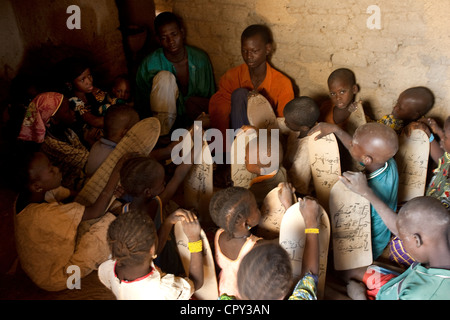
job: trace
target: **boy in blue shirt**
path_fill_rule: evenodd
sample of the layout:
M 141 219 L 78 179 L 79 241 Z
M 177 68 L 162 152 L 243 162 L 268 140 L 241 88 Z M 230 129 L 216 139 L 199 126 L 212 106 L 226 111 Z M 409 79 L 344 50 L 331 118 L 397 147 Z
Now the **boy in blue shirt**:
M 397 207 L 398 179 L 398 174 L 396 162 L 393 158 L 398 150 L 398 137 L 394 130 L 387 126 L 377 123 L 368 123 L 358 127 L 353 136 L 353 137 L 337 125 L 328 123 L 321 122 L 310 131 L 309 135 L 318 131 L 322 132 L 315 138 L 318 139 L 333 132 L 337 137 L 349 151 L 353 159 L 357 161 L 365 167 L 368 183 L 370 187 L 376 195 L 395 212 Z M 389 229 L 383 221 L 373 206 L 371 206 L 371 220 L 372 250 L 373 260 L 375 260 L 380 256 L 390 240 L 391 233 Z

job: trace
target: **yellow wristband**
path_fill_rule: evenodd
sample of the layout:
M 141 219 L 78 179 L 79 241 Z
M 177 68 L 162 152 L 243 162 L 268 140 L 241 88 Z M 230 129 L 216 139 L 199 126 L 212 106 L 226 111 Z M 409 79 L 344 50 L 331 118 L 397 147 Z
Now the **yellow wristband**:
M 202 240 L 199 240 L 195 242 L 189 242 L 188 244 L 188 248 L 191 253 L 195 253 L 203 251 L 202 250 Z
M 311 233 L 313 234 L 317 234 L 319 233 L 319 229 L 317 228 L 307 228 L 309 229 L 305 229 L 305 233 L 307 234 Z

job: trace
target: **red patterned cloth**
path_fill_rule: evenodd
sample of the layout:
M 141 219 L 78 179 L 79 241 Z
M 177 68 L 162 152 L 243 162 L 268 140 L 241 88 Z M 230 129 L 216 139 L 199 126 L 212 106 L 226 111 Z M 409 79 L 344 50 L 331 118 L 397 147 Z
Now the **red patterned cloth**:
M 33 141 L 37 143 L 42 143 L 44 140 L 49 120 L 55 114 L 59 108 L 63 99 L 63 95 L 55 92 L 46 92 L 39 95 L 32 100 L 27 109 L 18 138 L 18 139 L 28 141 Z

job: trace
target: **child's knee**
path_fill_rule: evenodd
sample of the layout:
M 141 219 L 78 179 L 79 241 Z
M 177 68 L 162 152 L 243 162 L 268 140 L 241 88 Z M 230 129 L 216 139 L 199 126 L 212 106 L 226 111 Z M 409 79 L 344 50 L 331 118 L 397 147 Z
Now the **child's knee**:
M 169 71 L 161 70 L 163 71 L 159 71 L 153 79 L 153 83 L 155 86 L 155 83 L 170 84 L 176 84 L 176 78 L 174 74 Z
M 234 90 L 231 95 L 231 99 L 232 107 L 238 106 L 242 106 L 247 105 L 248 97 L 249 90 L 244 88 L 239 88 L 235 90 Z

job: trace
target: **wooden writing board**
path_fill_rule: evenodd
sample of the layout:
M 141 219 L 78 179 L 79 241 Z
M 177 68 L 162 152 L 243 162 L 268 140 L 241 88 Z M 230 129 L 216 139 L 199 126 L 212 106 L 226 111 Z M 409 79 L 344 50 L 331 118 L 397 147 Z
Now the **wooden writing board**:
M 329 217 L 326 211 L 321 207 L 320 219 L 319 230 L 319 269 L 318 292 L 318 299 L 323 299 L 325 290 L 325 286 L 327 269 L 328 257 L 329 245 L 330 241 L 331 229 Z
M 160 125 L 159 120 L 153 117 L 150 117 L 142 120 L 135 124 L 118 143 L 114 149 L 100 166 L 75 198 L 75 201 L 86 206 L 92 205 L 96 200 L 106 185 L 108 181 L 112 171 L 120 158 L 127 153 L 137 153 L 141 155 L 148 155 L 154 147 L 159 137 L 160 131 Z
M 201 233 L 201 237 L 203 244 L 203 261 L 204 281 L 202 287 L 193 294 L 198 300 L 215 300 L 219 297 L 218 286 L 213 255 L 211 249 L 210 245 L 205 233 L 202 228 Z M 177 246 L 183 266 L 187 275 L 189 275 L 190 255 L 188 247 L 188 239 L 183 230 L 182 223 L 178 221 L 174 226 L 174 232 Z
M 367 123 L 367 122 L 361 99 L 356 102 L 353 102 L 357 105 L 357 109 L 353 112 L 350 115 L 345 123 L 344 129 L 352 136 L 358 127 L 362 125 Z M 357 172 L 358 171 L 362 171 L 364 168 L 359 162 L 352 158 L 348 150 L 344 148 L 340 151 L 345 153 L 344 157 L 341 152 L 341 158 L 343 162 L 345 156 L 346 161 L 351 161 L 350 168 L 349 166 L 348 170 Z
M 352 137 L 358 127 L 366 123 L 367 123 L 365 114 L 361 99 L 356 102 L 357 108 L 355 111 L 351 113 L 346 122 L 345 127 L 345 131 L 349 133 Z
M 198 214 L 200 221 L 207 223 L 211 222 L 209 211 L 209 203 L 213 193 L 213 163 L 211 153 L 208 144 L 203 140 L 202 155 L 202 162 L 198 164 L 195 161 L 184 181 L 184 199 L 185 203 L 184 207 L 188 209 L 194 209 Z
M 308 144 L 309 152 L 310 167 L 317 199 L 318 199 L 320 205 L 328 212 L 330 191 L 334 184 L 338 181 L 341 174 L 340 158 L 339 149 L 335 135 L 332 133 L 317 140 L 313 139 L 320 133 L 318 132 L 310 136 Z
M 399 176 L 398 201 L 400 203 L 408 201 L 415 197 L 425 195 L 427 172 L 430 148 L 429 138 L 423 130 L 416 129 L 411 131 L 410 137 L 408 137 L 404 134 L 401 134 L 399 138 L 399 149 L 395 157 L 397 164 Z
M 256 174 L 249 172 L 246 168 L 245 161 L 246 145 L 252 140 L 257 138 L 257 134 L 255 130 L 239 130 L 239 131 L 234 140 L 231 147 L 231 178 L 233 182 L 233 186 L 236 186 L 248 188 L 250 187 L 250 183 L 256 176 Z
M 266 98 L 262 95 L 256 92 L 250 92 L 248 97 L 247 114 L 248 119 L 250 124 L 255 127 L 259 129 L 278 129 L 278 125 L 277 118 L 272 107 Z
M 372 261 L 371 222 L 370 202 L 366 199 L 350 190 L 339 180 L 331 190 L 329 202 L 332 230 L 332 237 L 334 264 L 336 270 L 347 270 L 370 265 Z
M 280 225 L 279 244 L 287 251 L 290 257 L 295 284 L 299 281 L 302 273 L 302 264 L 305 241 L 305 222 L 299 208 L 299 204 L 298 202 L 294 204 L 285 212 Z
M 312 176 L 310 163 L 309 144 L 309 137 L 298 138 L 298 132 L 293 132 L 288 138 L 288 146 L 284 158 L 286 162 L 290 167 L 288 171 L 288 178 L 299 194 L 311 194 L 312 188 Z
M 283 217 L 281 224 L 279 240 L 280 245 L 287 251 L 291 259 L 294 281 L 295 285 L 299 281 L 302 274 L 303 255 L 304 251 L 306 238 L 305 231 L 305 225 L 303 216 L 300 210 L 300 205 L 298 201 L 290 207 L 286 212 Z M 320 206 L 319 242 L 319 268 L 318 297 L 322 298 L 324 295 L 327 265 L 330 236 L 330 224 L 328 216 L 325 210 Z
M 267 240 L 272 240 L 278 238 L 280 232 L 281 222 L 286 211 L 279 198 L 280 187 L 276 187 L 269 192 L 264 199 L 263 203 L 260 210 L 261 212 L 261 218 L 258 226 L 256 235 L 263 238 Z M 295 194 L 293 194 L 293 202 L 296 202 Z
M 180 91 L 172 89 L 177 86 L 177 85 L 175 76 L 169 71 L 159 71 L 152 80 L 152 86 L 150 94 L 150 107 L 153 114 L 160 122 L 160 135 L 163 136 L 169 134 L 170 130 L 176 121 L 177 113 L 177 101 Z

